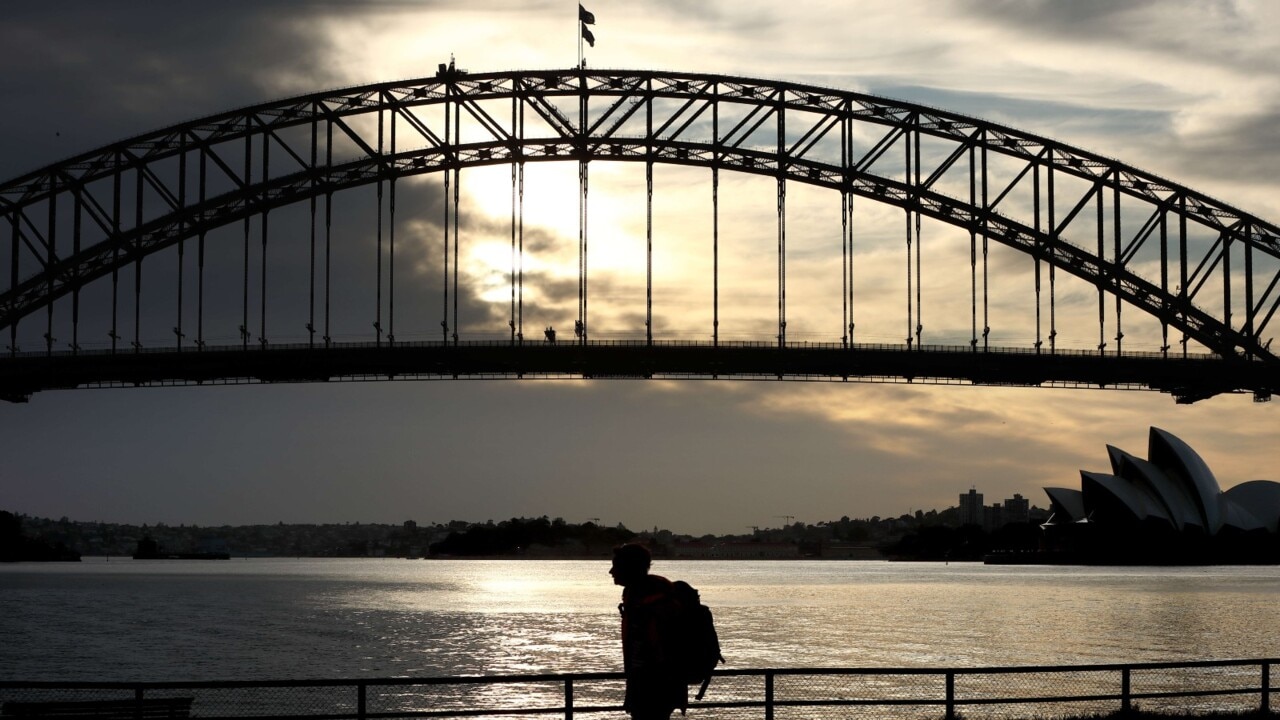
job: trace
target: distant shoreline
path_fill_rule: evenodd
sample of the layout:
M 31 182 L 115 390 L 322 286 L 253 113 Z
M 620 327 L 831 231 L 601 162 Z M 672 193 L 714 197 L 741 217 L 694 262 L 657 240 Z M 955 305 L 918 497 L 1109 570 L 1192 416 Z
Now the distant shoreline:
M 330 560 L 372 560 L 381 561 L 404 560 L 467 560 L 578 561 L 609 561 L 612 555 L 570 556 L 533 556 L 511 555 L 404 557 L 398 556 L 305 556 L 283 555 L 243 555 L 232 553 L 229 560 L 269 560 L 284 559 L 288 560 L 305 559 Z M 718 557 L 712 558 L 654 556 L 654 562 L 672 560 L 702 562 L 707 561 L 770 561 L 787 562 L 804 561 L 897 562 L 920 562 L 913 560 L 895 560 L 888 558 L 806 557 L 785 558 L 773 557 L 747 558 Z M 128 555 L 82 555 L 83 560 L 104 562 L 121 560 L 130 561 L 171 560 L 194 559 L 177 557 L 147 558 L 134 558 Z M 982 562 L 973 560 L 953 560 L 952 562 Z

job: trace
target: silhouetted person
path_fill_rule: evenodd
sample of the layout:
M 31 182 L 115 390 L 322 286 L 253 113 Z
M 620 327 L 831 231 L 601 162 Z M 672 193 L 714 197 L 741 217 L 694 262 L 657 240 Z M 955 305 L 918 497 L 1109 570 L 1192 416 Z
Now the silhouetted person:
M 641 545 L 625 544 L 615 548 L 610 573 L 615 584 L 623 587 L 622 601 L 619 606 L 622 617 L 622 639 L 626 692 L 624 707 L 634 720 L 667 720 L 676 708 L 683 710 L 688 707 L 688 690 L 665 649 L 671 645 L 667 638 L 672 631 L 673 619 L 679 608 L 674 596 L 672 583 L 664 577 L 650 574 L 651 558 L 649 551 Z

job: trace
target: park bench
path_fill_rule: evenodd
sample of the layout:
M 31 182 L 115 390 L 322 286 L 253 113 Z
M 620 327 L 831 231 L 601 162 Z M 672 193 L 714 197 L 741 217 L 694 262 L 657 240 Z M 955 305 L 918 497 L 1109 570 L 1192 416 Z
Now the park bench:
M 49 720 L 91 719 L 98 720 L 176 720 L 190 717 L 191 697 L 168 697 L 162 698 L 80 701 L 26 702 L 7 702 L 0 706 L 0 718 L 43 718 Z

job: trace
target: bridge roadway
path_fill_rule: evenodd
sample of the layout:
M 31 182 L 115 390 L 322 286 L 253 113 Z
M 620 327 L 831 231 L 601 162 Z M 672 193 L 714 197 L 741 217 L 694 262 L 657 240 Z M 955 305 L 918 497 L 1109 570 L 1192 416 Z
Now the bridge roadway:
M 1207 355 L 1181 357 L 1130 353 L 1120 356 L 1080 351 L 1037 352 L 1026 349 L 975 349 L 968 346 L 926 346 L 813 344 L 725 343 L 607 341 L 513 344 L 506 340 L 425 343 L 243 346 L 50 353 L 21 353 L 0 358 L 0 399 L 24 403 L 37 391 L 83 387 L 116 387 L 415 379 L 500 378 L 575 378 L 762 379 L 895 382 L 1021 386 L 1097 387 L 1156 390 L 1172 394 L 1178 403 L 1189 403 L 1223 393 L 1251 392 L 1259 402 L 1280 391 L 1280 373 L 1272 363 Z

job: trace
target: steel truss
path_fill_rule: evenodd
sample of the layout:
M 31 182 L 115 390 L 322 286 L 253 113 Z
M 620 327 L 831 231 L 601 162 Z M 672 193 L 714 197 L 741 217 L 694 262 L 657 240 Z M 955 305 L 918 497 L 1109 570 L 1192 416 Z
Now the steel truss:
M 470 74 L 448 67 L 432 78 L 352 88 L 274 102 L 189 122 L 83 154 L 0 185 L 0 247 L 8 239 L 10 284 L 0 298 L 0 332 L 9 329 L 9 355 L 18 356 L 18 324 L 45 311 L 45 352 L 53 355 L 55 300 L 71 295 L 70 353 L 79 353 L 79 294 L 91 281 L 112 278 L 111 350 L 115 352 L 128 323 L 117 318 L 121 270 L 133 266 L 133 351 L 142 349 L 143 259 L 177 244 L 179 260 L 174 350 L 204 348 L 204 250 L 209 231 L 241 222 L 244 260 L 241 347 L 267 346 L 269 217 L 272 210 L 297 203 L 309 203 L 311 222 L 309 347 L 330 345 L 330 239 L 334 193 L 360 186 L 377 185 L 378 286 L 373 324 L 377 346 L 395 344 L 395 221 L 397 180 L 426 172 L 444 175 L 443 344 L 459 343 L 459 171 L 469 167 L 508 164 L 512 167 L 511 344 L 523 343 L 524 168 L 527 162 L 577 161 L 580 187 L 579 298 L 575 342 L 589 343 L 587 174 L 592 160 L 644 162 L 647 186 L 646 343 L 653 343 L 652 244 L 653 166 L 660 163 L 711 168 L 714 261 L 713 344 L 719 345 L 719 180 L 725 170 L 773 177 L 777 186 L 777 348 L 787 348 L 786 196 L 789 182 L 835 189 L 842 199 L 842 345 L 855 347 L 855 196 L 904 210 L 906 245 L 906 347 L 924 347 L 921 220 L 926 217 L 969 232 L 973 352 L 989 349 L 988 254 L 992 240 L 1035 258 L 1036 353 L 1057 353 L 1056 273 L 1067 272 L 1095 286 L 1098 294 L 1098 354 L 1123 354 L 1122 309 L 1129 306 L 1159 319 L 1164 353 L 1193 341 L 1224 358 L 1280 366 L 1265 334 L 1280 304 L 1280 228 L 1177 184 L 1089 152 L 999 125 L 928 107 L 828 88 L 728 76 L 578 69 Z M 184 326 L 184 304 L 193 301 L 181 267 L 193 242 L 198 259 L 196 328 Z M 1159 249 L 1161 277 L 1149 279 L 1138 272 L 1138 256 Z M 997 183 L 988 169 L 996 158 L 1015 169 Z M 260 277 L 249 277 L 254 250 L 262 259 Z M 251 287 L 260 295 L 259 308 L 250 307 Z

